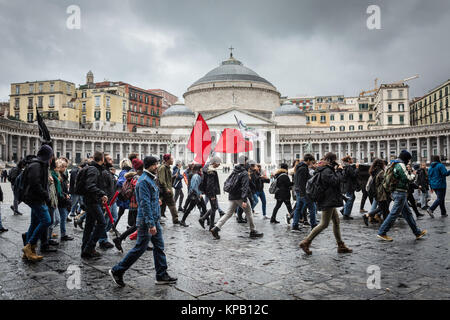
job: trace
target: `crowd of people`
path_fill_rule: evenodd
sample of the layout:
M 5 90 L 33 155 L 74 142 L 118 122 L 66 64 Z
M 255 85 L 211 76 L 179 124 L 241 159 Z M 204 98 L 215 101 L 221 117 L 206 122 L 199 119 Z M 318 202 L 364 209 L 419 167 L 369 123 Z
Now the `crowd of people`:
M 343 157 L 339 164 L 335 153 L 327 153 L 319 162 L 309 153 L 290 167 L 284 162 L 278 169 L 265 171 L 263 167 L 242 154 L 232 170 L 222 170 L 230 175 L 224 181 L 220 181 L 218 172 L 222 158 L 214 156 L 204 165 L 192 163 L 183 171 L 183 164 L 168 154 L 162 155 L 162 163 L 152 155 L 140 160 L 137 154 L 131 154 L 120 162 L 120 174 L 116 174 L 111 156 L 99 151 L 69 171 L 70 161 L 64 157 L 56 158 L 50 145 L 43 145 L 35 156 L 29 156 L 19 162 L 7 175 L 12 187 L 14 198 L 11 208 L 14 215 L 22 215 L 17 206 L 23 202 L 31 208 L 31 219 L 28 231 L 22 234 L 24 259 L 34 262 L 43 261 L 43 254 L 56 251 L 60 241 L 70 241 L 75 239 L 67 233 L 66 223 L 71 222 L 83 231 L 80 255 L 84 260 L 101 256 L 96 247 L 106 250 L 115 248 L 123 253 L 122 243 L 128 238 L 136 240 L 136 245 L 109 273 L 117 285 L 124 286 L 123 276 L 145 251 L 153 251 L 157 284 L 173 283 L 178 280 L 168 274 L 162 231 L 162 226 L 167 223 L 166 208 L 169 212 L 172 225 L 188 228 L 187 219 L 196 207 L 199 211 L 198 222 L 201 228 L 208 229 L 214 239 L 220 239 L 220 233 L 229 219 L 236 214 L 237 223 L 248 223 L 250 238 L 260 238 L 264 235 L 256 229 L 257 205 L 261 202 L 262 219 L 278 225 L 277 215 L 284 203 L 286 209 L 285 220 L 293 232 L 299 232 L 303 226 L 311 227 L 310 233 L 300 242 L 299 247 L 308 255 L 312 254 L 310 247 L 313 240 L 332 222 L 338 253 L 351 253 L 352 249 L 346 246 L 341 236 L 339 208 L 343 220 L 352 220 L 353 207 L 357 192 L 363 192 L 359 211 L 365 225 L 379 224 L 377 237 L 384 241 L 394 241 L 387 235 L 400 214 L 408 224 L 417 240 L 428 233 L 419 228 L 416 221 L 424 216 L 418 208 L 433 218 L 438 205 L 443 218 L 447 216 L 445 206 L 446 178 L 450 173 L 440 161 L 439 156 L 434 156 L 429 169 L 426 164 L 412 165 L 410 152 L 403 150 L 396 159 L 388 162 L 376 158 L 370 166 L 354 163 L 350 156 Z M 265 184 L 269 186 L 269 193 L 274 195 L 276 202 L 270 217 L 268 217 Z M 127 229 L 120 233 L 117 229 L 119 220 L 128 211 Z M 228 205 L 225 212 L 221 208 L 218 199 L 222 192 L 228 193 Z M 436 192 L 437 200 L 429 207 L 430 192 Z M 364 209 L 367 198 L 371 204 L 369 212 Z M 0 210 L 0 232 L 9 231 L 2 226 Z M 3 193 L 0 187 L 0 201 L 3 201 Z M 36 247 L 40 242 L 39 255 Z M 184 185 L 188 194 L 183 193 Z M 220 216 L 216 222 L 216 212 Z M 59 225 L 59 237 L 56 229 Z

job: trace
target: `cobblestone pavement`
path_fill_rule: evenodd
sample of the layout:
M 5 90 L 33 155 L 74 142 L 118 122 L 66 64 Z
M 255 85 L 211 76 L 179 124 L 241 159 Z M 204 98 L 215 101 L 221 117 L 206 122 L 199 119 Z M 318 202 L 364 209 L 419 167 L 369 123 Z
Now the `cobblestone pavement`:
M 13 216 L 10 209 L 12 194 L 10 184 L 1 184 L 6 199 L 1 208 L 3 224 L 10 231 L 0 235 L 0 299 L 220 299 L 283 299 L 450 299 L 449 220 L 440 217 L 439 208 L 435 220 L 427 216 L 417 222 L 420 227 L 428 230 L 429 235 L 417 242 L 404 220 L 399 220 L 389 234 L 395 241 L 391 243 L 383 243 L 376 239 L 376 226 L 365 227 L 359 213 L 359 194 L 353 210 L 354 221 L 340 221 L 344 242 L 355 251 L 351 254 L 341 255 L 337 254 L 331 226 L 316 238 L 311 247 L 313 254 L 309 256 L 304 255 L 297 245 L 310 230 L 306 225 L 301 232 L 291 232 L 283 218 L 287 210 L 283 206 L 278 213 L 280 224 L 274 225 L 263 219 L 261 213 L 255 216 L 257 229 L 264 233 L 264 237 L 256 240 L 248 239 L 248 226 L 240 224 L 233 218 L 223 227 L 220 240 L 214 240 L 209 232 L 201 228 L 197 221 L 199 213 L 195 210 L 188 218 L 188 228 L 173 225 L 168 221 L 163 228 L 169 273 L 178 277 L 178 283 L 170 286 L 156 286 L 152 253 L 147 251 L 125 275 L 126 288 L 117 288 L 106 272 L 124 256 L 115 249 L 101 251 L 102 257 L 95 260 L 84 260 L 80 258 L 81 231 L 68 222 L 68 234 L 74 236 L 75 240 L 60 244 L 57 253 L 45 254 L 42 262 L 33 264 L 22 260 L 22 245 L 21 234 L 27 230 L 30 218 L 30 209 L 24 204 L 19 205 L 24 216 Z M 372 265 L 378 265 L 381 271 L 381 289 L 368 289 L 367 282 L 369 275 L 367 268 Z M 69 266 L 79 266 L 81 273 L 81 289 L 68 289 Z M 272 197 L 267 191 L 269 216 L 274 206 Z M 134 242 L 127 239 L 124 243 L 125 253 L 134 246 Z M 127 218 L 123 217 L 118 227 L 119 231 L 124 231 Z M 226 199 L 223 195 L 220 204 L 223 210 L 227 208 Z M 256 211 L 262 211 L 259 203 Z

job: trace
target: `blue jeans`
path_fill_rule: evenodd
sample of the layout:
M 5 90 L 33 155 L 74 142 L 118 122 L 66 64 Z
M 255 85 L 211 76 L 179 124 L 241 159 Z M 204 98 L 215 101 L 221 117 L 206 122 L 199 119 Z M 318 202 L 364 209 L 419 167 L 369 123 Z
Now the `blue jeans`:
M 355 193 L 353 192 L 347 192 L 345 195 L 348 199 L 344 206 L 344 216 L 350 216 L 353 206 L 355 198 Z
M 0 229 L 3 229 L 3 227 L 1 219 L 1 204 L 0 206 Z
M 296 208 L 294 212 L 294 215 L 292 227 L 298 227 L 299 222 L 300 218 L 303 218 L 303 214 L 308 210 L 310 214 L 310 223 L 312 228 L 317 225 L 316 216 L 317 208 L 315 203 L 308 198 L 306 197 L 300 197 L 300 192 L 296 192 Z
M 264 191 L 257 191 L 255 194 L 255 198 L 257 203 L 258 202 L 258 198 L 262 199 L 261 200 L 263 215 L 264 216 L 266 216 L 266 197 Z
M 141 219 L 138 219 L 137 223 L 138 229 L 137 241 L 135 247 L 129 251 L 125 258 L 112 268 L 112 271 L 122 274 L 128 270 L 142 255 L 148 248 L 149 241 L 151 241 L 153 245 L 153 253 L 156 276 L 158 280 L 167 274 L 167 265 L 166 256 L 164 252 L 164 244 L 162 230 L 159 221 L 155 225 L 157 232 L 153 237 L 149 232 L 150 226 Z
M 437 198 L 430 208 L 431 211 L 433 211 L 439 206 L 441 211 L 441 215 L 446 215 L 445 200 L 446 189 L 436 189 L 434 190 L 437 196 Z
M 376 199 L 373 199 L 373 200 L 370 211 L 368 212 L 372 212 L 376 210 L 378 203 Z
M 86 204 L 87 208 L 85 228 L 84 229 L 82 241 L 82 251 L 91 251 L 95 249 L 97 241 L 105 234 L 106 223 L 101 205 L 96 203 L 89 203 L 91 204 Z
M 407 192 L 402 192 L 396 191 L 391 194 L 394 201 L 393 206 L 387 218 L 385 219 L 378 232 L 378 235 L 386 235 L 401 212 L 403 217 L 410 227 L 412 231 L 416 236 L 420 235 L 422 231 L 418 228 L 412 214 L 411 210 L 408 205 L 407 200 Z
M 81 196 L 77 194 L 72 194 L 72 195 L 71 199 L 72 203 L 70 214 L 72 215 L 75 214 L 76 210 L 78 209 L 78 205 L 81 204 Z
M 252 211 L 254 211 L 254 209 L 259 201 L 257 194 L 255 193 L 256 194 L 252 194 L 253 200 L 253 202 L 251 206 L 252 207 Z
M 51 224 L 51 218 L 48 209 L 47 205 L 43 204 L 35 204 L 30 206 L 31 208 L 31 221 L 30 226 L 27 232 L 27 244 L 35 245 L 40 238 L 43 233 Z
M 104 243 L 108 241 L 108 238 L 106 233 L 110 230 L 111 230 L 112 226 L 113 226 L 108 215 L 107 212 L 105 217 L 107 225 L 106 226 L 104 235 L 99 239 L 99 243 Z M 111 213 L 114 222 L 117 221 L 118 215 L 118 208 L 115 202 L 110 208 Z
M 62 237 L 66 235 L 66 222 L 68 214 L 68 212 L 67 208 L 63 207 L 59 207 L 58 209 L 60 218 L 60 236 Z

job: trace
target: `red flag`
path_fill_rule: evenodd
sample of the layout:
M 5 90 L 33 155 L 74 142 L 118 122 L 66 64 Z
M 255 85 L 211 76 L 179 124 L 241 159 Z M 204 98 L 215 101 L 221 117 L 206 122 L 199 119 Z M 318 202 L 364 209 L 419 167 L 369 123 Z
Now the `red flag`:
M 190 136 L 187 146 L 188 149 L 196 155 L 194 161 L 203 165 L 205 164 L 211 150 L 211 135 L 207 124 L 201 114 L 199 114 Z
M 214 150 L 215 152 L 226 153 L 236 153 L 247 152 L 253 150 L 253 146 L 252 142 L 248 141 L 243 138 L 242 133 L 237 129 L 228 128 L 224 129 L 220 138 Z

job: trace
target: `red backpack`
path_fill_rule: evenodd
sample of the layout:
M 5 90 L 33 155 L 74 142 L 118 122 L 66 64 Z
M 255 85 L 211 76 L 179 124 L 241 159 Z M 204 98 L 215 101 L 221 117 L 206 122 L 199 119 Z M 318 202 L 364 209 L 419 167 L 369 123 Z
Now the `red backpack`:
M 133 195 L 135 187 L 135 185 L 133 182 L 133 177 L 127 179 L 122 186 L 119 196 L 121 201 L 125 201 L 130 200 Z

